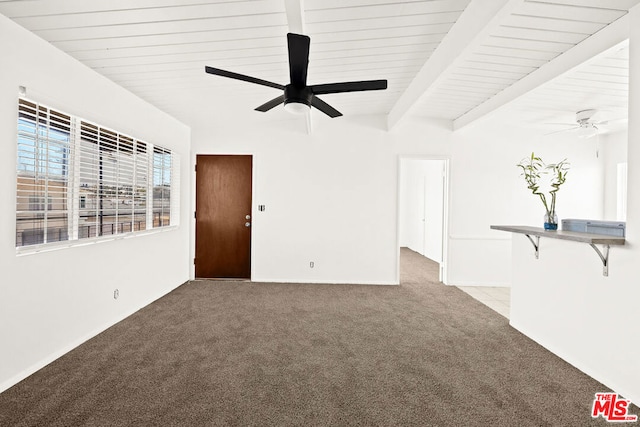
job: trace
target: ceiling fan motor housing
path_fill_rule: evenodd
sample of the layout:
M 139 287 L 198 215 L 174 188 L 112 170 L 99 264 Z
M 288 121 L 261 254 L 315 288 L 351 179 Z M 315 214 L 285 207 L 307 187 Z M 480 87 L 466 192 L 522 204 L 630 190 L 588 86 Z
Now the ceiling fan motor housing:
M 284 94 L 285 97 L 284 102 L 285 105 L 291 103 L 297 103 L 306 105 L 310 107 L 311 106 L 313 94 L 310 88 L 306 86 L 301 88 L 291 84 L 285 85 Z
M 597 112 L 597 110 L 593 109 L 585 109 L 587 110 L 578 111 L 576 114 L 576 120 L 578 124 L 582 125 L 583 123 L 585 124 L 589 122 L 594 119 L 594 117 Z

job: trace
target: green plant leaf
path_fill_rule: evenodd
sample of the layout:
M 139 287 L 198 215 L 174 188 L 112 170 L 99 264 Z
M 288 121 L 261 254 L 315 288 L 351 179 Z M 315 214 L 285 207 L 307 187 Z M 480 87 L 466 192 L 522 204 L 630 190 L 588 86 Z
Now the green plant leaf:
M 566 158 L 557 163 L 549 164 L 545 164 L 543 160 L 532 152 L 530 156 L 521 160 L 516 166 L 522 170 L 520 175 L 523 176 L 529 190 L 540 198 L 548 215 L 553 215 L 555 211 L 556 198 L 556 194 L 559 190 L 561 185 L 566 182 L 566 178 L 569 168 L 569 164 Z M 551 205 L 549 206 L 546 195 L 540 189 L 539 183 L 542 176 L 547 174 L 551 175 L 549 195 L 551 198 Z

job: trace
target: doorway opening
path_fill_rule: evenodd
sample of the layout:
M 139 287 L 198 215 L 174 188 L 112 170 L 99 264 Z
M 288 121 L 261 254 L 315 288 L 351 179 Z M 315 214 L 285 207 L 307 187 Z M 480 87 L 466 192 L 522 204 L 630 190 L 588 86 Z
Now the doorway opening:
M 406 247 L 437 263 L 439 267 L 439 280 L 447 284 L 447 241 L 446 237 L 448 233 L 448 159 L 399 158 L 399 189 L 398 230 L 399 252 L 401 247 Z

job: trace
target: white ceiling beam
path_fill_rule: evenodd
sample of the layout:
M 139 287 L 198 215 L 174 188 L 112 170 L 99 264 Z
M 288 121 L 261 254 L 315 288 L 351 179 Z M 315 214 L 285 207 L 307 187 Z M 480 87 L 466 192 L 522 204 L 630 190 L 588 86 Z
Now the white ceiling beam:
M 491 98 L 454 120 L 453 126 L 454 130 L 460 129 L 506 105 L 510 102 L 549 81 L 571 70 L 597 55 L 626 40 L 629 36 L 629 19 L 627 14 L 620 18 L 596 33 L 555 58 L 500 92 Z
M 289 32 L 299 34 L 305 34 L 304 4 L 304 0 L 284 0 L 287 17 L 288 24 L 289 28 Z
M 454 67 L 456 63 L 479 46 L 490 33 L 497 28 L 502 20 L 511 14 L 514 8 L 522 4 L 524 0 L 471 0 L 454 25 L 433 53 L 425 63 L 412 82 L 402 94 L 390 112 L 387 118 L 388 129 L 391 130 L 407 114 L 420 98 L 434 88 L 439 81 L 443 80 Z

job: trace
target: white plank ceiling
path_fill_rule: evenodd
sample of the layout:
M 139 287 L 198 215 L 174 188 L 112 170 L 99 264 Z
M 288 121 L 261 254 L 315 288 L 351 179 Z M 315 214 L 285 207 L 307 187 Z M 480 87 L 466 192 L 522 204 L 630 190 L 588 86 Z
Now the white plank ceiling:
M 225 122 L 246 114 L 267 115 L 275 120 L 290 119 L 280 108 L 262 114 L 252 109 L 279 94 L 276 89 L 204 74 L 205 64 L 283 84 L 288 83 L 286 33 L 300 24 L 311 38 L 309 84 L 388 78 L 388 90 L 328 95 L 321 97 L 346 115 L 375 114 L 385 118 L 393 112 L 399 117 L 414 115 L 454 121 L 469 116 L 516 83 L 527 79 L 541 67 L 557 62 L 563 54 L 589 44 L 594 35 L 624 17 L 639 0 L 194 0 L 0 0 L 0 12 L 115 82 L 191 126 L 206 121 Z M 514 108 L 534 122 L 555 121 L 548 117 L 551 110 L 570 117 L 579 109 L 592 108 L 615 111 L 616 115 L 625 115 L 628 84 L 628 68 L 625 45 L 611 42 L 611 50 L 603 53 L 594 48 L 594 59 L 580 64 L 544 85 L 531 85 L 531 92 L 514 103 Z M 471 7 L 490 1 L 505 5 L 473 38 L 427 86 L 417 83 L 434 68 L 435 51 L 466 32 L 464 14 L 471 14 Z M 292 22 L 296 6 L 302 11 L 299 22 Z
M 600 133 L 608 133 L 625 129 L 627 125 L 628 107 L 628 87 L 629 73 L 628 66 L 629 58 L 628 41 L 625 41 L 600 54 L 573 70 L 556 79 L 548 82 L 521 97 L 509 105 L 511 119 L 526 127 L 540 129 L 547 133 L 558 132 L 576 125 L 576 113 L 583 110 L 597 110 L 593 117 L 593 122 L 608 122 L 598 126 Z

